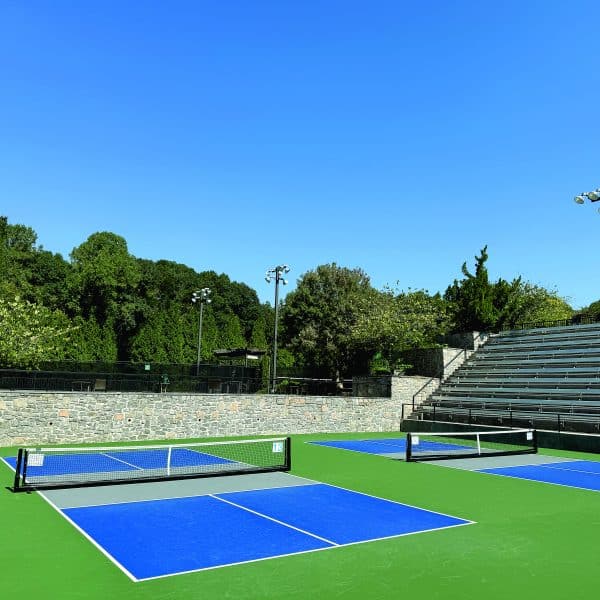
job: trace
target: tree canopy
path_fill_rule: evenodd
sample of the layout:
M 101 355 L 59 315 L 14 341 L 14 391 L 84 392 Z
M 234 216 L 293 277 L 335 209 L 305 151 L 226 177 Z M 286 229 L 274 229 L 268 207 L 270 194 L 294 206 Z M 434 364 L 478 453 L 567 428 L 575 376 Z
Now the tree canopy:
M 167 362 L 193 364 L 198 357 L 199 307 L 191 302 L 193 291 L 210 287 L 212 303 L 203 307 L 201 360 L 211 360 L 215 350 L 248 347 L 268 350 L 272 348 L 275 310 L 269 303 L 261 303 L 252 287 L 211 270 L 197 272 L 188 266 L 168 260 L 153 261 L 132 256 L 123 237 L 109 231 L 94 233 L 72 250 L 68 260 L 39 246 L 36 232 L 28 226 L 10 224 L 6 217 L 0 217 L 0 322 L 1 329 L 0 366 L 33 366 L 44 360 Z M 345 375 L 367 372 L 369 368 L 394 368 L 405 350 L 438 344 L 447 332 L 474 330 L 496 330 L 525 322 L 537 322 L 570 318 L 574 311 L 557 292 L 520 279 L 491 281 L 487 270 L 488 250 L 486 245 L 475 258 L 474 270 L 462 264 L 462 278 L 454 281 L 441 296 L 423 290 L 375 289 L 364 270 L 325 263 L 299 276 L 296 287 L 281 304 L 278 365 L 308 369 L 339 382 Z M 581 315 L 600 316 L 600 300 L 581 311 Z

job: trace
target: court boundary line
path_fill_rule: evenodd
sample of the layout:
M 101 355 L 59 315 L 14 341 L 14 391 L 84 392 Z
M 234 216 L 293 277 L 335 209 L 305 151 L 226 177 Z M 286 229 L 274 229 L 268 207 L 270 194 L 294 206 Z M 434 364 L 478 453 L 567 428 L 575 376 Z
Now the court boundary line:
M 323 446 L 340 450 L 340 449 L 345 451 L 375 456 L 380 456 L 387 457 L 387 455 L 398 454 L 398 452 L 391 452 L 377 453 L 367 452 L 359 450 L 345 448 L 341 448 L 336 446 L 332 446 L 327 444 L 323 444 L 318 442 L 307 441 L 303 443 L 314 445 Z M 368 440 L 339 440 L 342 441 L 370 441 Z
M 39 495 L 57 512 L 91 543 L 95 547 L 116 566 L 132 581 L 136 583 L 141 580 L 137 578 L 106 549 L 96 540 L 68 516 L 63 510 L 58 508 L 50 499 L 45 496 L 43 492 L 36 490 Z
M 89 541 L 97 548 L 114 564 L 126 574 L 134 583 L 177 576 L 262 561 L 328 550 L 404 537 L 476 524 L 477 522 L 418 507 L 345 488 L 312 480 L 315 485 L 324 485 L 380 500 L 420 510 L 463 521 L 455 524 L 384 536 L 340 544 L 335 543 L 275 519 L 222 499 L 216 498 L 241 509 L 253 513 L 267 520 L 271 520 L 291 529 L 295 529 L 301 533 L 333 545 L 326 547 L 287 553 L 217 565 L 147 577 L 137 578 L 131 573 L 97 541 L 62 511 L 68 509 L 60 509 L 40 491 L 36 490 L 48 503 L 81 533 Z M 265 488 L 269 489 L 280 489 L 278 488 Z M 204 496 L 213 496 L 209 494 Z
M 600 478 L 600 472 L 587 471 L 579 469 L 571 469 L 551 466 L 551 464 L 540 464 L 539 467 L 547 468 L 551 469 L 585 474 L 599 476 Z M 589 462 L 596 462 L 594 461 L 586 461 Z M 560 462 L 555 464 L 561 464 Z M 581 461 L 576 461 L 579 462 Z
M 600 490 L 597 490 L 584 487 L 549 481 L 535 479 L 500 473 L 491 472 L 484 470 L 473 470 L 469 472 L 481 473 L 479 474 L 504 477 L 524 481 L 522 480 L 538 483 L 551 485 L 590 492 L 595 493 L 600 493 Z M 517 465 L 520 466 L 540 466 L 538 465 Z
M 324 551 L 328 551 L 351 546 L 376 542 L 426 533 L 465 526 L 477 523 L 473 521 L 450 525 L 386 536 L 320 548 L 305 550 L 266 557 L 224 564 L 178 572 L 138 579 L 137 581 L 145 581 L 159 579 L 181 575 L 223 568 L 268 560 Z
M 60 509 L 40 490 L 32 490 L 37 493 L 57 512 L 91 543 L 95 547 L 127 576 L 134 583 L 177 576 L 262 561 L 328 550 L 404 537 L 476 524 L 478 522 L 452 515 L 385 498 L 308 478 L 302 477 L 314 485 L 323 485 L 372 498 L 378 500 L 427 512 L 454 519 L 458 519 L 463 522 L 443 526 L 397 534 L 342 544 L 337 544 L 322 548 L 311 549 L 236 562 L 170 573 L 143 578 L 137 578 L 131 573 L 95 539 L 72 520 L 64 511 L 69 509 Z M 11 470 L 16 471 L 9 463 L 3 460 Z M 288 524 L 280 523 L 293 529 L 294 527 Z M 120 504 L 128 504 L 126 503 L 114 503 L 105 505 Z M 258 488 L 262 489 L 280 489 L 278 488 Z M 168 499 L 177 499 L 180 497 L 173 497 Z M 259 491 L 257 490 L 241 490 L 245 491 Z M 317 537 L 306 532 L 311 537 Z M 142 500 L 141 502 L 155 500 Z M 197 497 L 197 495 L 185 497 Z M 266 519 L 266 515 L 260 515 Z M 203 496 L 212 494 L 203 494 Z
M 290 524 L 265 514 L 249 508 L 213 494 L 207 495 L 212 498 L 220 501 L 247 512 L 271 521 L 319 540 L 332 545 L 334 547 L 341 545 L 333 541 L 317 535 L 313 533 Z M 280 488 L 270 488 L 273 489 L 282 489 Z M 246 493 L 244 491 L 237 493 Z
M 429 512 L 451 518 L 460 519 L 466 522 L 465 524 L 477 524 L 477 522 L 438 511 L 429 509 L 399 501 L 381 497 L 372 494 L 333 484 L 298 475 L 293 475 L 293 477 L 300 477 L 308 482 L 312 485 L 325 485 L 380 500 L 412 508 Z M 82 508 L 118 504 L 126 504 L 138 502 L 147 502 L 165 500 L 175 500 L 179 498 L 188 498 L 200 496 L 205 496 L 210 494 L 195 494 L 191 495 L 167 497 L 168 498 L 156 498 L 130 501 L 128 502 L 103 503 L 98 505 L 87 505 L 81 506 Z M 259 491 L 269 489 L 279 489 L 277 488 L 254 488 L 249 490 L 239 490 L 242 491 Z M 7 464 L 11 470 L 16 471 L 8 463 Z M 43 493 L 39 490 L 33 490 L 41 494 Z M 485 472 L 475 470 L 473 472 Z M 444 465 L 432 465 L 435 466 L 446 466 Z M 78 507 L 67 507 L 70 508 L 80 508 Z M 301 486 L 291 486 L 294 487 L 303 487 Z M 113 484 L 117 486 L 122 484 Z M 451 467 L 456 469 L 458 467 Z
M 188 494 L 180 496 L 169 496 L 161 498 L 149 498 L 136 500 L 132 500 L 120 502 L 104 502 L 97 504 L 82 505 L 65 507 L 59 510 L 65 510 L 79 508 L 88 508 L 126 504 L 140 503 L 167 500 L 172 500 L 208 496 L 212 493 L 206 493 L 204 494 Z M 262 487 L 252 488 L 245 490 L 239 490 L 236 492 L 255 491 L 262 491 L 270 489 L 277 489 L 285 487 L 301 487 L 304 485 L 313 485 L 312 480 L 306 480 L 312 483 L 302 484 L 291 486 L 279 486 L 275 488 L 269 487 Z M 229 492 L 217 492 L 220 493 L 231 493 Z

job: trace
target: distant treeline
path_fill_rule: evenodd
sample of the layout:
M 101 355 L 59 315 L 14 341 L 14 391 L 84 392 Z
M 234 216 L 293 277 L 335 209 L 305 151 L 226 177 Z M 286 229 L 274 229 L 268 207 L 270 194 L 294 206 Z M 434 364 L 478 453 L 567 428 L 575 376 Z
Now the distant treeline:
M 72 251 L 68 259 L 39 246 L 35 230 L 24 225 L 9 223 L 6 217 L 0 217 L 0 367 L 34 367 L 43 360 L 120 361 L 192 364 L 197 360 L 199 306 L 191 302 L 194 291 L 210 287 L 212 303 L 203 309 L 202 360 L 211 361 L 215 349 L 252 347 L 267 350 L 271 347 L 275 308 L 260 301 L 254 289 L 211 270 L 199 273 L 185 265 L 166 260 L 152 261 L 130 255 L 125 238 L 110 232 L 96 232 Z M 575 312 L 557 293 L 520 280 L 489 282 L 485 264 L 489 256 L 485 247 L 477 258 L 473 274 L 464 263 L 462 270 L 463 278 L 450 284 L 443 296 L 422 290 L 373 289 L 365 272 L 332 264 L 319 266 L 298 277 L 296 289 L 289 294 L 281 308 L 278 362 L 281 366 L 318 369 L 336 379 L 350 372 L 389 370 L 400 364 L 403 350 L 438 344 L 446 333 L 462 330 L 494 330 L 512 323 L 570 318 Z M 599 310 L 600 302 L 595 302 L 586 311 Z

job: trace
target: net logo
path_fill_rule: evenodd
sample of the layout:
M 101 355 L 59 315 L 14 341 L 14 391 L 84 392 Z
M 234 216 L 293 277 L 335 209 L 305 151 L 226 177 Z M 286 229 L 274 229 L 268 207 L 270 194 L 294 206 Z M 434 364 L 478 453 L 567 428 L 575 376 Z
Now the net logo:
M 42 467 L 44 464 L 44 454 L 38 453 L 36 454 L 30 454 L 28 458 L 28 464 L 29 466 L 38 467 Z
M 275 453 L 282 453 L 284 450 L 284 443 L 282 442 L 273 442 L 272 448 L 272 452 Z

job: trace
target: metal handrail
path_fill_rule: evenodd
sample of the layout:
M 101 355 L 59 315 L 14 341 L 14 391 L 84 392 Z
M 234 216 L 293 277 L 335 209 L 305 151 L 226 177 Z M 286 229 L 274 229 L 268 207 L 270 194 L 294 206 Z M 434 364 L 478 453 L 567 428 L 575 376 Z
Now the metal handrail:
M 448 363 L 444 364 L 442 370 L 442 376 L 436 389 L 431 392 L 432 395 L 441 385 L 447 378 L 443 376 L 447 368 L 464 353 L 465 359 L 466 360 L 467 348 L 463 348 L 461 353 L 459 353 L 452 358 Z M 418 395 L 429 385 L 438 378 L 432 377 L 413 395 L 412 400 L 412 404 L 413 410 L 415 407 L 415 400 Z

